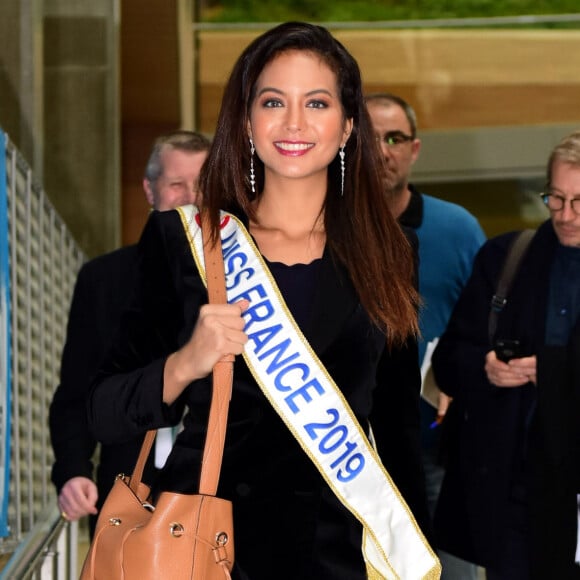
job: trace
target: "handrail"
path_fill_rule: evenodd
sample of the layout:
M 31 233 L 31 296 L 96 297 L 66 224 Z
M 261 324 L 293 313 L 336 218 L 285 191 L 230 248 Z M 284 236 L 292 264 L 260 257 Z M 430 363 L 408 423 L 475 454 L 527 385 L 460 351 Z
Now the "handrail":
M 0 481 L 10 478 L 4 486 L 0 485 L 0 551 L 3 556 L 0 577 L 20 580 L 31 577 L 47 577 L 50 566 L 55 570 L 52 579 L 72 579 L 76 574 L 78 524 L 65 524 L 56 508 L 55 492 L 50 480 L 50 468 L 53 461 L 47 416 L 52 393 L 59 380 L 59 363 L 76 275 L 85 257 L 22 155 L 4 132 L 0 129 L 0 198 L 0 217 L 3 221 L 0 233 L 0 244 L 8 255 L 8 267 L 0 267 L 3 277 L 0 323 L 0 357 L 3 361 L 0 383 L 0 463 L 3 469 Z M 44 296 L 41 304 L 34 298 L 38 295 Z
M 0 574 L 0 580 L 11 580 L 25 578 L 32 573 L 50 545 L 59 535 L 68 524 L 61 516 L 57 506 L 53 505 L 49 505 L 41 515 L 38 521 L 23 539 Z

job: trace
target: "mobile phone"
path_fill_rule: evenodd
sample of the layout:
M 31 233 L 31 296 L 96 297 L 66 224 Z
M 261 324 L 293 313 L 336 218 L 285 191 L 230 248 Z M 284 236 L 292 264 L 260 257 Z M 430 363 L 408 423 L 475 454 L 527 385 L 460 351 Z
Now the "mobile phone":
M 496 339 L 494 343 L 494 349 L 497 359 L 506 362 L 514 358 L 520 358 L 522 356 L 520 341 L 516 339 Z

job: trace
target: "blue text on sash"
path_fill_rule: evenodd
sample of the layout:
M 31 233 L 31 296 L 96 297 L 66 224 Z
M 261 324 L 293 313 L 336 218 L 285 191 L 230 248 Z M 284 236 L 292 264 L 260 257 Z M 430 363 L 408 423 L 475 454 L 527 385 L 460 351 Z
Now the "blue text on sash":
M 263 366 L 263 370 L 271 380 L 277 391 L 287 394 L 282 399 L 290 411 L 299 419 L 304 407 L 326 392 L 321 381 L 315 376 L 315 372 L 293 344 L 293 339 L 297 339 L 295 333 L 284 329 L 284 325 L 271 320 L 275 313 L 274 307 L 263 284 L 253 280 L 257 271 L 248 265 L 250 258 L 237 240 L 235 232 L 222 239 L 228 301 L 233 303 L 246 298 L 251 304 L 244 313 L 245 331 L 253 345 L 253 351 Z M 318 449 L 323 456 L 328 456 L 329 466 L 337 480 L 344 483 L 351 481 L 363 470 L 365 463 L 364 455 L 357 451 L 357 443 L 351 440 L 347 425 L 342 421 L 338 410 L 332 407 L 326 410 L 327 417 L 315 422 L 300 422 L 310 439 L 318 443 Z M 237 288 L 243 283 L 243 289 Z

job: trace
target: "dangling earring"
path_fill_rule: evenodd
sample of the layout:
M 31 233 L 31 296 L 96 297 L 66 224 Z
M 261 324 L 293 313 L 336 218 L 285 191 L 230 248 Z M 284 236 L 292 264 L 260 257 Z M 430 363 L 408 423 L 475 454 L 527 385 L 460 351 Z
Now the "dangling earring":
M 341 169 L 341 197 L 344 196 L 344 189 L 345 167 L 345 151 L 344 146 L 343 144 L 340 148 L 339 152 Z
M 250 150 L 251 154 L 250 163 L 250 182 L 252 193 L 255 194 L 255 182 L 254 161 L 254 157 L 255 149 L 252 138 L 250 138 Z

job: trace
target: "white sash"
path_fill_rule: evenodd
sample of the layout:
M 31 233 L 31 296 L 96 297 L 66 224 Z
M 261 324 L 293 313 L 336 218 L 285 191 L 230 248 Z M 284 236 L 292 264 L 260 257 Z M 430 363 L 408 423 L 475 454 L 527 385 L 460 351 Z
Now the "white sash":
M 367 567 L 368 578 L 374 580 L 402 580 L 439 579 L 441 570 L 439 562 L 423 536 L 406 504 L 390 478 L 341 392 L 306 340 L 289 312 L 275 283 L 259 252 L 242 224 L 231 214 L 221 213 L 221 233 L 228 302 L 232 303 L 246 297 L 251 304 L 244 314 L 245 330 L 249 337 L 243 357 L 259 386 L 338 498 L 363 525 L 363 553 Z M 198 210 L 195 206 L 186 206 L 179 209 L 197 266 L 204 282 L 203 249 Z

